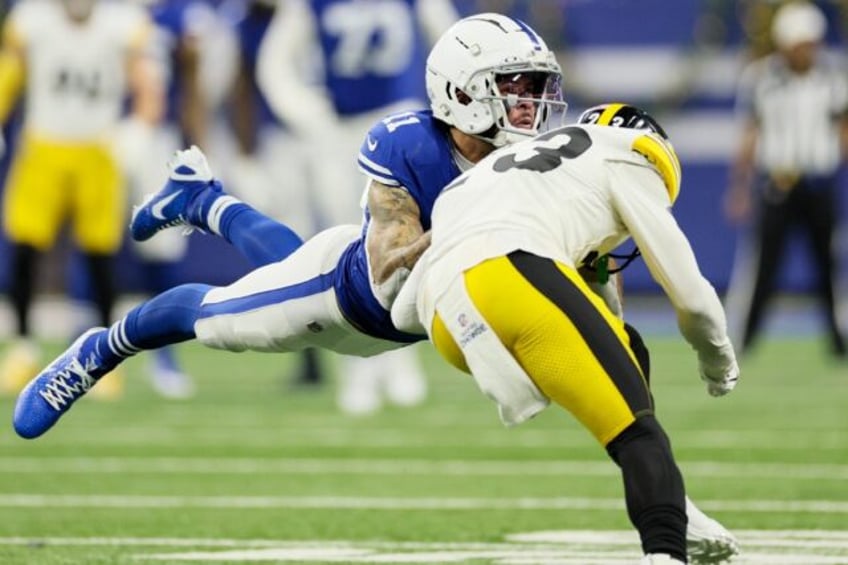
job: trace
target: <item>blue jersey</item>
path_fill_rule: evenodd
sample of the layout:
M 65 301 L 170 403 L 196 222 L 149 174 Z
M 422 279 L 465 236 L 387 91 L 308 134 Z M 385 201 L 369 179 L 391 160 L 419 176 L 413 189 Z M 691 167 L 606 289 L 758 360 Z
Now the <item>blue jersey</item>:
M 313 0 L 309 2 L 317 24 L 324 69 L 324 82 L 337 113 L 341 115 L 353 115 L 381 108 L 403 100 L 412 99 L 425 100 L 424 74 L 427 46 L 415 12 L 415 2 L 427 0 Z
M 435 119 L 430 111 L 400 113 L 387 117 L 371 129 L 364 140 L 358 159 L 360 169 L 371 178 L 383 184 L 402 187 L 407 190 L 419 207 L 421 224 L 426 231 L 430 229 L 432 208 L 441 190 L 461 173 L 453 158 L 447 126 Z M 411 342 L 426 339 L 426 336 L 411 335 L 396 330 L 391 322 L 390 313 L 381 306 L 371 290 L 364 236 L 370 217 L 366 208 L 362 237 L 348 247 L 340 259 L 335 288 L 341 310 L 350 322 L 369 335 L 400 342 Z

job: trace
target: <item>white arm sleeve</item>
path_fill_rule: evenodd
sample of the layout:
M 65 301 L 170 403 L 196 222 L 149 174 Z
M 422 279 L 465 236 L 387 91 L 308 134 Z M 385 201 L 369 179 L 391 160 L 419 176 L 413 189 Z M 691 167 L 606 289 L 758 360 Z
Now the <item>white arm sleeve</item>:
M 433 45 L 449 27 L 459 19 L 459 15 L 451 0 L 428 0 L 416 2 L 417 14 L 418 19 L 430 45 Z
M 696 351 L 703 370 L 710 376 L 721 377 L 737 363 L 726 330 L 726 318 L 720 301 L 713 287 L 702 275 L 689 242 L 668 209 L 670 204 L 665 186 L 660 176 L 651 168 L 623 162 L 608 163 L 611 173 L 611 190 L 616 211 L 639 248 L 652 275 L 668 296 L 676 312 L 681 333 Z
M 335 110 L 323 86 L 310 83 L 308 74 L 304 68 L 304 62 L 309 62 L 318 50 L 317 24 L 305 0 L 279 0 L 273 19 L 260 46 L 257 63 L 257 82 L 269 105 L 279 118 L 300 136 L 314 136 L 333 127 L 335 119 Z

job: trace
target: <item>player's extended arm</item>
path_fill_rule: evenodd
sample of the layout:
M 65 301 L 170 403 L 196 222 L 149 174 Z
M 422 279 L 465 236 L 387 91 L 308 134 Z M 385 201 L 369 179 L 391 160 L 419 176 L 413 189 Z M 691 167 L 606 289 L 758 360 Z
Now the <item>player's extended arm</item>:
M 128 84 L 132 98 L 132 117 L 141 121 L 151 127 L 159 123 L 164 113 L 165 100 L 164 95 L 164 79 L 161 64 L 152 53 L 151 42 L 153 29 L 152 22 L 147 20 L 134 31 L 134 36 L 129 46 L 126 63 L 127 67 Z
M 460 16 L 451 0 L 429 0 L 426 2 L 416 2 L 417 16 L 425 33 L 429 44 L 433 46 L 446 30 L 458 20 Z
M 333 130 L 336 111 L 323 87 L 310 84 L 301 65 L 314 54 L 309 50 L 317 49 L 316 23 L 305 0 L 280 0 L 271 22 L 260 45 L 257 62 L 257 82 L 270 107 L 278 117 L 299 136 L 311 138 Z
M 375 294 L 383 306 L 389 309 L 413 267 L 425 250 L 429 247 L 431 234 L 429 230 L 425 232 L 419 220 L 420 211 L 416 202 L 406 190 L 400 187 L 388 186 L 371 180 L 368 191 L 368 209 L 371 217 L 366 238 L 366 249 L 369 261 L 369 270 Z
M 200 82 L 200 64 L 201 56 L 199 39 L 194 35 L 187 35 L 181 40 L 177 51 L 178 63 L 178 71 L 181 76 L 183 91 L 181 99 L 180 116 L 182 129 L 187 135 L 189 144 L 204 147 L 207 136 L 207 104 Z
M 733 223 L 738 223 L 748 218 L 751 212 L 752 188 L 755 164 L 755 155 L 759 130 L 757 125 L 752 120 L 744 128 L 737 153 L 731 166 L 729 186 L 724 201 L 725 216 Z
M 701 375 L 707 384 L 708 392 L 715 396 L 726 394 L 736 386 L 739 372 L 733 347 L 727 335 L 726 320 L 720 301 L 713 287 L 702 275 L 688 240 L 668 210 L 670 203 L 666 189 L 661 179 L 652 169 L 624 163 L 609 164 L 614 185 L 620 190 L 613 189 L 616 210 L 640 250 L 653 277 L 662 287 L 675 308 L 681 333 L 697 352 Z
M 114 144 L 115 153 L 124 170 L 130 174 L 137 174 L 142 168 L 146 154 L 153 140 L 154 129 L 163 117 L 165 103 L 163 70 L 160 62 L 152 53 L 149 43 L 153 25 L 148 21 L 136 29 L 136 35 L 130 43 L 126 58 L 127 84 L 132 103 L 130 116 L 120 124 Z

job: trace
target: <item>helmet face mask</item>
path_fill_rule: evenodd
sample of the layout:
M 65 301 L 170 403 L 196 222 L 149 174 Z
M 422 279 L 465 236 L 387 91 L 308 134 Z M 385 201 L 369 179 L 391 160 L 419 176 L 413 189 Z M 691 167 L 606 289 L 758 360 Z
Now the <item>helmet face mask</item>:
M 482 14 L 461 20 L 445 33 L 433 48 L 427 62 L 427 88 L 434 116 L 463 132 L 481 138 L 497 147 L 538 134 L 556 108 L 564 112 L 566 104 L 562 101 L 561 72 L 554 55 L 534 31 L 521 22 L 498 14 Z
M 508 144 L 542 132 L 552 114 L 551 102 L 565 104 L 562 100 L 561 75 L 543 71 L 508 71 L 495 74 L 494 94 L 483 98 L 496 106 L 497 120 L 495 126 L 502 133 Z

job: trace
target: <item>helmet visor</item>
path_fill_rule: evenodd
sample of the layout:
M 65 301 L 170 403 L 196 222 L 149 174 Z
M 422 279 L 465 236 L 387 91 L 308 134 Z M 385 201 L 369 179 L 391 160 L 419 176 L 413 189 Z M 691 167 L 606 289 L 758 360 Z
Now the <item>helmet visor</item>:
M 566 106 L 563 100 L 561 84 L 561 74 L 557 72 L 524 69 L 496 73 L 494 89 L 496 94 L 492 97 L 503 103 L 504 113 L 503 121 L 499 125 L 504 131 L 529 136 L 536 135 L 545 129 L 552 122 L 562 123 Z M 559 120 L 550 120 L 555 114 L 559 114 Z
M 562 101 L 561 74 L 542 71 L 518 71 L 498 74 L 495 75 L 496 88 L 499 95 L 504 98 L 510 107 L 522 101 L 534 101 L 549 100 Z

